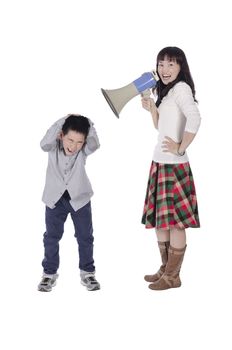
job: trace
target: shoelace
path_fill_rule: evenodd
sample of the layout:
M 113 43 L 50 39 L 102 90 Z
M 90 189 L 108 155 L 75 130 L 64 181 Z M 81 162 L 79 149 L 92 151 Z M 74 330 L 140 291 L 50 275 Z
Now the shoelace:
M 84 279 L 86 280 L 86 281 L 91 283 L 92 284 L 98 284 L 98 283 L 95 278 L 95 277 L 91 275 L 92 276 L 88 275 L 87 276 L 86 275 Z
M 42 280 L 41 284 L 44 285 L 50 284 L 48 283 L 50 282 L 53 280 L 50 278 L 46 277 L 45 276 Z

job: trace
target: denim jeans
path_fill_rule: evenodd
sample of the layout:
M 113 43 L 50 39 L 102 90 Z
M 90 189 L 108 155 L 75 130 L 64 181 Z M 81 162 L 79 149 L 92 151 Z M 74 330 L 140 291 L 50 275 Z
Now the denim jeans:
M 43 262 L 42 260 L 42 265 L 46 274 L 55 274 L 59 267 L 59 242 L 63 235 L 65 222 L 69 213 L 70 213 L 75 229 L 75 236 L 78 242 L 79 254 L 79 269 L 89 272 L 95 272 L 93 254 L 93 240 L 94 242 L 93 234 L 92 219 L 91 206 L 91 202 L 88 203 L 83 207 L 76 211 L 71 206 L 67 197 L 63 196 L 56 204 L 55 208 L 53 210 L 46 206 L 45 222 L 46 220 L 46 231 L 43 238 L 45 252 Z

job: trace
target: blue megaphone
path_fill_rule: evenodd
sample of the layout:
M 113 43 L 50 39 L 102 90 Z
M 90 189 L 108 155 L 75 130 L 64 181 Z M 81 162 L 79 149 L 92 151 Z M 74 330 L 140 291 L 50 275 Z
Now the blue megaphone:
M 131 83 L 123 87 L 118 89 L 108 90 L 101 89 L 102 92 L 105 98 L 115 115 L 119 118 L 119 114 L 124 106 L 126 105 L 126 103 L 134 97 L 138 95 L 143 93 L 144 91 L 155 87 L 159 78 L 155 72 L 156 71 L 152 71 L 150 72 L 146 72 L 139 77 L 139 78 L 135 80 Z

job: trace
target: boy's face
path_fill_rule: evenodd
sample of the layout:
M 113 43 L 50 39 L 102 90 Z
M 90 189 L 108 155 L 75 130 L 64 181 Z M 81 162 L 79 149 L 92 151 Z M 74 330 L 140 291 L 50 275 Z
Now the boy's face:
M 62 140 L 65 153 L 68 156 L 70 156 L 81 150 L 85 142 L 85 138 L 86 139 L 84 134 L 71 130 L 70 129 L 66 135 L 64 135 L 62 131 L 61 136 L 61 140 Z

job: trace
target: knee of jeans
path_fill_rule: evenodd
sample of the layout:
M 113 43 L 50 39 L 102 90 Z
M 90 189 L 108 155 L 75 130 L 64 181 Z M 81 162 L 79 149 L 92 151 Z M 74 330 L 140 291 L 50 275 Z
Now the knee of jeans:
M 63 232 L 58 233 L 56 232 L 53 233 L 49 232 L 50 233 L 46 232 L 45 232 L 43 237 L 43 241 L 45 242 L 54 241 L 58 241 L 62 238 Z
M 93 244 L 94 240 L 94 239 L 93 235 L 86 235 L 86 236 L 84 235 L 80 236 L 76 231 L 74 235 L 78 242 L 84 244 Z

